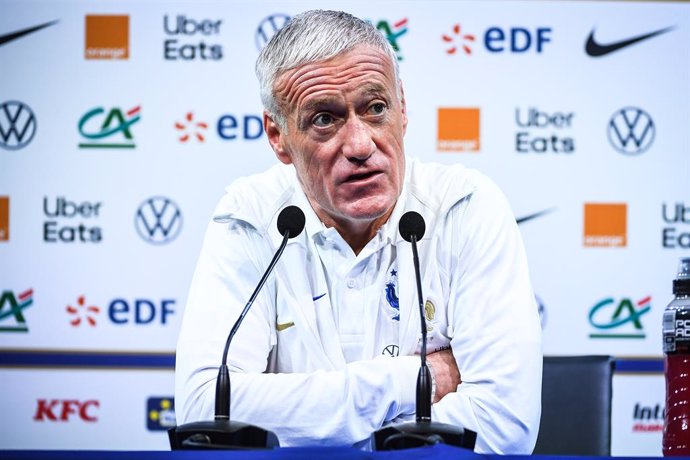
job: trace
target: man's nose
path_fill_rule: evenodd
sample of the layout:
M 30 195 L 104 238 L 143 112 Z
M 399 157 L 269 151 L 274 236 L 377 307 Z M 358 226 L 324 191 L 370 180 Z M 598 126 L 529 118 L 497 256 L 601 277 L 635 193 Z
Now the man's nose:
M 351 117 L 347 122 L 343 134 L 345 137 L 342 148 L 343 154 L 350 160 L 362 161 L 368 159 L 377 149 L 372 137 L 373 133 L 369 126 L 357 117 Z

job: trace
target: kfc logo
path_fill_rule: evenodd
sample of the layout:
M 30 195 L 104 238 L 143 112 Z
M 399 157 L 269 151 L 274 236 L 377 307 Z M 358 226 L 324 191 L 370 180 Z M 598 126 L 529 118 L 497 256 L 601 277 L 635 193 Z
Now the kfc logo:
M 78 418 L 85 422 L 98 422 L 97 411 L 100 406 L 100 402 L 96 400 L 90 400 L 82 402 L 77 400 L 59 400 L 55 399 L 51 400 L 43 399 L 39 399 L 37 409 L 33 418 L 37 421 L 47 421 L 66 422 Z

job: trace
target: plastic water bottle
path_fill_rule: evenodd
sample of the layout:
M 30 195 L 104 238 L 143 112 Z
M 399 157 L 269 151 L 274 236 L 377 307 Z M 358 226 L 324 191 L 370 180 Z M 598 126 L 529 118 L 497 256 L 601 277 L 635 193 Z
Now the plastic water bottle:
M 665 310 L 663 317 L 663 346 L 665 357 L 666 404 L 662 447 L 664 456 L 690 456 L 690 257 L 680 259 L 678 274 L 673 283 L 673 292 L 675 297 Z

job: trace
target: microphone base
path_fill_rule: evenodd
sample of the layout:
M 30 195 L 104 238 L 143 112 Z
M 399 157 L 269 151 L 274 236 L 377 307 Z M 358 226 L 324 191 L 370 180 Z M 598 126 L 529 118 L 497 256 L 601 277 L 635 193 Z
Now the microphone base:
M 372 435 L 374 443 L 374 450 L 378 451 L 406 449 L 420 447 L 439 443 L 473 450 L 476 442 L 476 432 L 448 424 L 422 421 L 423 422 L 410 422 L 384 427 L 377 431 Z
M 242 422 L 223 420 L 213 420 L 188 423 L 168 430 L 168 434 L 171 450 L 221 450 L 258 449 L 271 449 L 279 446 L 278 438 L 273 432 Z

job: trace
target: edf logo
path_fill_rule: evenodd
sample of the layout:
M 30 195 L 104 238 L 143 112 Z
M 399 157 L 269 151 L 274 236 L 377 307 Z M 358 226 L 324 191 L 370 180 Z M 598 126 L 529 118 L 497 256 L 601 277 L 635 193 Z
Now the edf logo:
M 499 53 L 508 50 L 514 53 L 523 53 L 533 49 L 538 53 L 542 53 L 545 44 L 551 41 L 552 28 L 541 27 L 531 30 L 526 28 L 516 27 L 505 30 L 499 27 L 491 27 L 486 32 L 484 36 L 484 43 L 487 50 L 493 53 Z
M 37 409 L 33 418 L 36 421 L 45 421 L 66 422 L 72 419 L 77 418 L 87 422 L 94 422 L 98 421 L 97 412 L 101 404 L 96 400 L 88 400 L 83 402 L 78 400 L 39 399 Z
M 162 299 L 158 301 L 146 299 L 140 299 L 127 300 L 123 298 L 116 298 L 109 303 L 106 312 L 111 323 L 117 325 L 151 325 L 156 324 L 165 325 L 169 323 L 170 316 L 174 314 L 176 301 L 172 299 Z M 87 301 L 85 296 L 81 294 L 76 301 L 67 305 L 66 310 L 69 315 L 69 323 L 73 326 L 96 327 L 99 322 L 99 316 L 102 309 L 91 301 Z
M 132 302 L 122 299 L 115 299 L 109 304 L 108 311 L 109 318 L 114 324 L 123 325 L 131 323 L 139 325 L 150 324 L 158 322 L 162 325 L 166 324 L 168 320 L 168 316 L 175 313 L 173 308 L 176 300 L 168 299 L 161 300 L 159 305 L 149 300 L 141 299 L 137 299 Z
M 262 117 L 255 115 L 244 115 L 241 117 L 230 114 L 227 114 L 220 117 L 217 123 L 217 132 L 220 138 L 224 140 L 234 140 L 238 139 L 251 140 L 257 140 L 263 135 L 263 122 Z
M 471 55 L 479 41 L 489 53 L 497 54 L 506 52 L 513 53 L 521 53 L 534 52 L 538 54 L 543 52 L 547 43 L 552 42 L 552 27 L 538 27 L 534 28 L 518 27 L 503 28 L 498 26 L 490 26 L 481 36 L 481 41 L 477 40 L 474 34 L 459 23 L 455 23 L 449 32 L 441 34 L 441 38 L 445 45 L 446 54 L 456 55 L 460 49 L 467 55 Z

